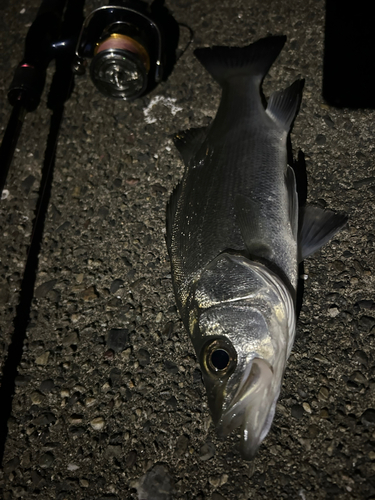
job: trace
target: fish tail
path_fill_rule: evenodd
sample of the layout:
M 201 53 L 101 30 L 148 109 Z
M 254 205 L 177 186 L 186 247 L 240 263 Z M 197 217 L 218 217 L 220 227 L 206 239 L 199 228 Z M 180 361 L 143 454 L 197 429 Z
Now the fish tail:
M 241 48 L 237 47 L 223 47 L 217 46 L 210 48 L 199 48 L 194 51 L 195 55 L 201 63 L 218 83 L 222 85 L 228 80 L 233 77 L 240 76 L 246 76 L 250 78 L 258 78 L 262 80 L 281 51 L 286 41 L 286 36 L 269 36 L 247 46 Z

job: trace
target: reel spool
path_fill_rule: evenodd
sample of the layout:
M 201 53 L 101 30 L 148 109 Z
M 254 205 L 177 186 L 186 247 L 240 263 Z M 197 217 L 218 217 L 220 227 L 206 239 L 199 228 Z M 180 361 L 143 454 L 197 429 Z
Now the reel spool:
M 128 0 L 122 4 L 100 7 L 92 12 L 84 22 L 76 48 L 76 57 L 73 69 L 76 74 L 85 74 L 86 59 L 91 59 L 90 68 L 90 75 L 94 84 L 101 93 L 112 98 L 127 100 L 135 100 L 161 81 L 165 64 L 165 54 L 164 41 L 161 31 L 162 24 L 149 5 L 137 0 Z

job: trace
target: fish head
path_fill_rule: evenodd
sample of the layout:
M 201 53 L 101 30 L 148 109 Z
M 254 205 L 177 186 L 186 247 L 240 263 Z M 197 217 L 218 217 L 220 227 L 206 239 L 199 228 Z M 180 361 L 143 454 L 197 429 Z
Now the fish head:
M 219 435 L 225 436 L 235 429 L 240 428 L 241 438 L 241 454 L 246 459 L 251 460 L 271 427 L 280 390 L 287 359 L 289 355 L 295 330 L 295 319 L 290 320 L 289 315 L 295 318 L 293 300 L 283 304 L 284 298 L 268 284 L 249 297 L 215 304 L 202 312 L 196 324 L 195 346 L 200 363 L 207 392 L 209 406 Z

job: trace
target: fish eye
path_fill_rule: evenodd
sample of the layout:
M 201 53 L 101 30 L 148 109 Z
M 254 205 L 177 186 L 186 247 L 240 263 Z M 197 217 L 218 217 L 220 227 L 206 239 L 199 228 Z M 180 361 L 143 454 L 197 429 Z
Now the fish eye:
M 225 339 L 215 339 L 207 344 L 203 350 L 203 361 L 204 365 L 209 372 L 218 376 L 222 376 L 227 375 L 233 371 L 237 362 L 236 352 L 230 342 Z
M 211 353 L 211 360 L 210 360 L 213 367 L 218 370 L 224 370 L 228 365 L 230 361 L 230 357 L 228 353 L 228 352 L 223 349 L 217 349 Z

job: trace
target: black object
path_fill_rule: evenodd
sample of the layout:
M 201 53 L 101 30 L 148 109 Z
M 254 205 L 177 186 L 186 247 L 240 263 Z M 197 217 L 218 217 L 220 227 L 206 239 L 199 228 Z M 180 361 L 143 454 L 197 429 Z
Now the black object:
M 163 79 L 167 78 L 175 62 L 179 33 L 179 26 L 170 13 L 163 5 L 163 0 L 156 0 L 150 5 L 140 0 L 125 0 L 114 5 L 104 6 L 93 11 L 84 22 L 76 50 L 76 58 L 74 69 L 77 74 L 81 74 L 85 72 L 86 59 L 91 59 L 90 70 L 91 79 L 100 92 L 109 97 L 127 100 L 133 100 L 147 93 Z
M 8 99 L 13 108 L 11 116 L 6 129 L 0 149 L 0 196 L 3 190 L 16 145 L 19 137 L 26 112 L 33 111 L 38 107 L 44 87 L 46 76 L 46 70 L 51 60 L 54 56 L 51 46 L 52 40 L 56 40 L 60 33 L 63 11 L 67 0 L 43 0 L 36 17 L 26 36 L 24 58 L 18 66 L 8 92 Z
M 70 45 L 65 43 L 65 50 L 60 50 L 48 41 L 48 46 L 54 53 L 56 61 L 56 69 L 48 96 L 47 105 L 52 112 L 49 132 L 42 170 L 42 175 L 32 234 L 27 256 L 21 287 L 19 301 L 14 322 L 14 330 L 7 358 L 4 364 L 0 386 L 0 399 L 1 403 L 0 422 L 0 460 L 2 459 L 7 435 L 7 423 L 11 413 L 12 404 L 18 367 L 22 357 L 23 346 L 30 317 L 30 312 L 34 291 L 39 252 L 43 235 L 45 219 L 49 203 L 58 137 L 63 114 L 65 101 L 69 98 L 73 87 L 73 77 L 72 66 L 75 43 L 70 44 L 71 49 L 66 49 Z M 83 10 L 84 0 L 68 0 L 61 29 L 61 36 L 68 40 L 76 41 L 83 21 Z M 42 63 L 48 64 L 47 56 Z M 19 91 L 24 93 L 24 86 Z M 30 95 L 35 95 L 33 88 Z
M 375 3 L 370 0 L 345 1 L 339 0 L 326 0 L 326 14 L 323 80 L 323 97 L 330 105 L 338 107 L 361 108 L 375 108 L 375 46 L 374 25 Z

